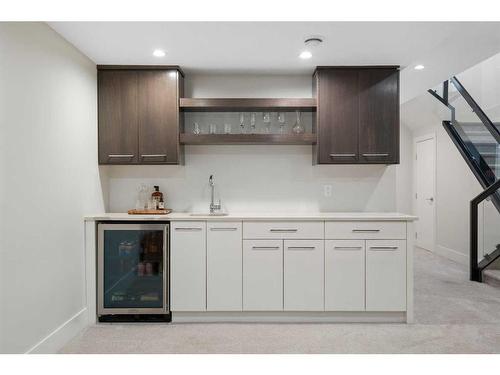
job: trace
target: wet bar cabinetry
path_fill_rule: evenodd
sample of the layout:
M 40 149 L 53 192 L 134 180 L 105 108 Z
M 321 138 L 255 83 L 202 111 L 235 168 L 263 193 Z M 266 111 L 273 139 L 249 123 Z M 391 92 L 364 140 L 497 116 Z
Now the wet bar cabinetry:
M 317 67 L 313 77 L 313 93 L 317 100 L 316 130 L 317 138 L 317 143 L 314 147 L 314 161 L 319 164 L 399 164 L 399 68 L 395 66 L 376 66 L 374 67 Z
M 179 143 L 179 131 L 182 119 L 179 114 L 179 99 L 183 93 L 183 73 L 177 66 L 104 66 L 100 65 L 98 69 L 98 100 L 99 164 L 179 164 L 182 160 L 182 150 Z

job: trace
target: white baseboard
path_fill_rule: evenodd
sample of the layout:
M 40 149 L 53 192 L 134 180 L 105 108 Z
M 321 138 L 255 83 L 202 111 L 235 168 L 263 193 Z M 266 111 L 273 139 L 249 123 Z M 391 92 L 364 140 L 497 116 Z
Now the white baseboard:
M 28 354 L 49 354 L 56 353 L 69 341 L 87 326 L 87 308 L 84 308 L 60 326 L 26 352 Z
M 172 323 L 347 323 L 401 323 L 406 322 L 406 312 L 172 312 Z
M 466 255 L 455 250 L 439 245 L 437 245 L 434 252 L 439 255 L 456 262 L 461 264 L 468 265 L 469 263 L 469 257 Z

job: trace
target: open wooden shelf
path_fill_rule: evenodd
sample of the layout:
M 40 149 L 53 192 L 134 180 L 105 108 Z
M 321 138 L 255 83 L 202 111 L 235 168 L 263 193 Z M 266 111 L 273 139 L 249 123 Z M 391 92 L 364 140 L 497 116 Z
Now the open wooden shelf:
M 309 134 L 202 134 L 198 135 L 187 133 L 182 133 L 180 136 L 180 144 L 203 145 L 222 145 L 229 144 L 252 145 L 311 145 L 316 143 L 316 134 L 307 133 Z
M 316 99 L 312 98 L 180 98 L 180 109 L 186 111 L 243 111 L 247 110 L 262 111 L 289 111 L 293 110 L 308 111 L 316 111 Z

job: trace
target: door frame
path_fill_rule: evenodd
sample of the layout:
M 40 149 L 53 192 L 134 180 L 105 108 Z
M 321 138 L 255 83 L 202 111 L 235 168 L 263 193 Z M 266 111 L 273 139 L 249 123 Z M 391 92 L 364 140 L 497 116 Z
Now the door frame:
M 417 169 L 417 143 L 429 140 L 434 140 L 434 156 L 433 160 L 434 174 L 434 182 L 432 187 L 434 200 L 433 211 L 433 229 L 433 236 L 430 249 L 421 246 L 419 239 L 417 237 L 417 232 L 415 229 L 415 246 L 423 248 L 432 252 L 435 252 L 437 240 L 437 199 L 436 195 L 437 189 L 437 138 L 435 132 L 431 132 L 421 136 L 414 137 L 413 146 L 413 155 L 412 155 L 414 164 L 413 173 L 414 178 L 413 185 L 413 193 L 412 197 L 413 205 L 413 211 L 416 216 L 417 214 L 417 184 L 418 180 Z M 418 223 L 415 224 L 418 226 Z

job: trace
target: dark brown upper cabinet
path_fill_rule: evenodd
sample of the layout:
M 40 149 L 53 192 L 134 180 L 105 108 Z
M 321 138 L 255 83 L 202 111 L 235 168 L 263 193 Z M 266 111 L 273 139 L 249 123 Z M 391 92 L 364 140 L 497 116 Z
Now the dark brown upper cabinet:
M 182 73 L 178 67 L 140 66 L 98 66 L 99 164 L 179 164 L 182 160 L 182 151 L 179 141 L 179 130 L 181 126 L 181 120 L 179 112 L 179 99 L 182 94 L 183 86 L 183 78 Z
M 399 72 L 398 67 L 376 67 L 318 67 L 314 75 L 313 84 L 317 102 L 316 126 L 317 140 L 314 159 L 317 164 L 399 164 Z

